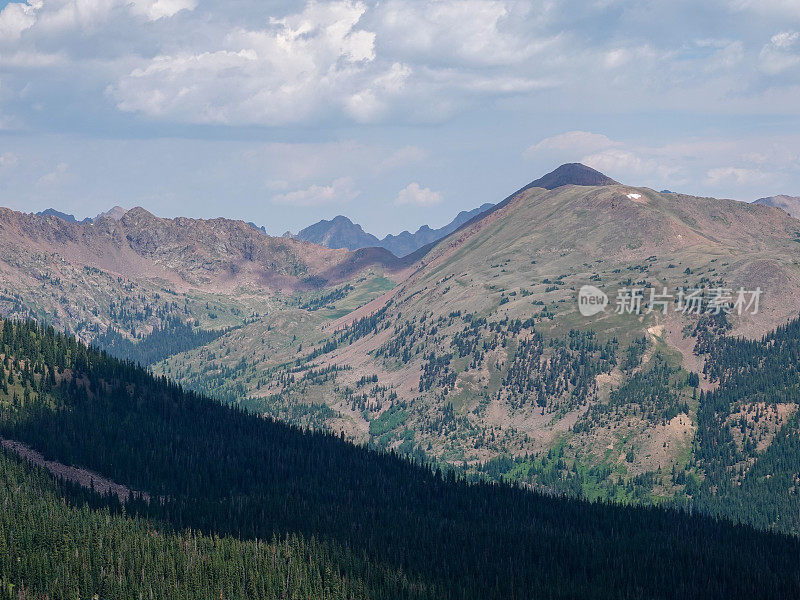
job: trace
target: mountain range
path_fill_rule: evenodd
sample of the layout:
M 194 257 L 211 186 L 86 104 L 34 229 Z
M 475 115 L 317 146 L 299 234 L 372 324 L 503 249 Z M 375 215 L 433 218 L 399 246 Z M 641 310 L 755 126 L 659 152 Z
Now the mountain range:
M 115 206 L 107 211 L 102 212 L 93 218 L 88 217 L 82 220 L 81 223 L 91 222 L 102 217 L 108 217 L 114 220 L 119 220 L 126 214 L 127 210 L 119 206 Z M 78 222 L 74 215 L 62 212 L 53 208 L 49 208 L 35 214 L 39 216 L 54 216 L 72 224 Z
M 383 247 L 399 257 L 404 257 L 450 234 L 466 222 L 490 209 L 494 204 L 487 203 L 470 211 L 462 211 L 448 224 L 435 230 L 426 225 L 421 226 L 414 234 L 404 231 L 396 235 L 390 234 L 381 239 L 364 231 L 362 227 L 344 216 L 339 215 L 330 220 L 324 220 L 303 229 L 295 235 L 287 234 L 298 239 L 331 248 L 337 249 L 344 248 L 352 250 L 368 247 Z
M 796 268 L 800 223 L 783 210 L 762 205 L 668 193 L 621 184 L 581 164 L 564 165 L 454 227 L 454 231 L 400 259 L 385 248 L 333 249 L 296 239 L 268 237 L 241 220 L 161 219 L 136 207 L 117 220 L 105 216 L 88 223 L 69 223 L 53 216 L 26 215 L 2 209 L 0 233 L 3 314 L 53 323 L 105 348 L 150 365 L 151 371 L 190 389 L 293 424 L 329 431 L 359 443 L 459 469 L 468 477 L 515 481 L 552 492 L 631 503 L 671 503 L 747 520 L 760 527 L 798 532 L 791 438 L 799 427 L 790 381 L 777 378 L 765 388 L 737 398 L 727 364 L 742 352 L 735 340 L 777 336 L 773 343 L 749 347 L 747 354 L 764 362 L 777 344 L 791 344 L 784 329 L 799 314 L 800 276 Z M 762 290 L 760 310 L 740 314 L 647 311 L 650 291 L 667 289 L 676 305 L 680 288 L 703 290 Z M 606 294 L 612 306 L 590 319 L 579 313 L 576 295 L 587 284 Z M 643 314 L 614 310 L 614 301 L 633 288 L 643 291 Z M 768 487 L 759 474 L 769 465 L 775 477 Z M 711 451 L 703 440 L 724 434 Z
M 331 248 L 346 248 L 352 250 L 367 247 L 383 247 L 399 257 L 406 256 L 448 235 L 469 221 L 481 215 L 494 207 L 493 203 L 485 203 L 479 207 L 468 211 L 462 211 L 448 224 L 435 230 L 426 225 L 421 226 L 414 234 L 404 231 L 396 235 L 389 234 L 382 239 L 364 231 L 362 227 L 341 214 L 330 220 L 322 220 L 301 230 L 293 237 Z M 570 163 L 561 166 L 552 172 L 530 183 L 519 191 L 523 191 L 535 187 L 550 189 L 570 184 L 585 186 L 618 184 L 614 180 L 595 170 L 579 163 Z

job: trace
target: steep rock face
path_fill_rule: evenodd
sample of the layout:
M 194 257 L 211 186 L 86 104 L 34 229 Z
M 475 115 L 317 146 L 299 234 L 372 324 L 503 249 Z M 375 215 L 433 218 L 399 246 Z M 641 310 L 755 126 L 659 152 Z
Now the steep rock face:
M 780 195 L 762 198 L 755 201 L 754 204 L 764 205 L 779 208 L 785 211 L 795 218 L 800 218 L 800 196 Z

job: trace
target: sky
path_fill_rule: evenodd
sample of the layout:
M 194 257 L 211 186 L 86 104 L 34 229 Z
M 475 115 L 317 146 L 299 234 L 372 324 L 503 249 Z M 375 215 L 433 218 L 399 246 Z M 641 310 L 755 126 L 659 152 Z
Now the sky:
M 160 216 L 229 217 L 252 221 L 278 235 L 342 213 L 377 235 L 446 224 L 458 211 L 497 201 L 564 162 L 583 162 L 626 184 L 749 201 L 781 193 L 800 195 L 800 0 L 587 0 L 405 0 L 306 2 L 259 0 L 29 0 L 25 3 L 0 1 L 0 205 L 29 212 L 52 207 L 84 218 L 116 206 L 145 208 Z

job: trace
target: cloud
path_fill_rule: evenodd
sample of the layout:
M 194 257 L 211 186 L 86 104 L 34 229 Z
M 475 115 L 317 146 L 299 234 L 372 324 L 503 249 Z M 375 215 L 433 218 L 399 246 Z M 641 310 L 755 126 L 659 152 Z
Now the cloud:
M 17 51 L 12 53 L 4 53 L 0 52 L 0 67 L 6 68 L 26 70 L 33 70 L 44 69 L 57 66 L 65 63 L 65 59 L 61 54 L 21 51 Z
M 196 8 L 197 0 L 67 0 L 46 3 L 41 0 L 29 0 L 25 3 L 13 2 L 6 5 L 0 13 L 0 43 L 18 41 L 24 32 L 32 29 L 43 36 L 51 37 L 55 34 L 73 31 L 84 34 L 102 27 L 112 18 L 119 17 L 127 12 L 131 15 L 144 17 L 151 22 L 173 16 L 179 12 Z
M 800 34 L 795 31 L 784 31 L 772 36 L 769 43 L 764 46 L 759 55 L 760 67 L 762 71 L 769 75 L 777 75 L 799 64 L 800 62 L 800 44 L 798 41 Z
M 133 3 L 134 12 L 146 15 L 148 19 L 154 21 L 159 19 L 173 16 L 181 11 L 186 10 L 190 11 L 195 9 L 197 5 L 197 0 L 135 0 Z
M 396 204 L 401 205 L 430 206 L 438 204 L 443 200 L 441 193 L 434 191 L 430 189 L 421 187 L 418 183 L 412 182 L 407 187 L 400 191 L 396 200 Z
M 33 0 L 32 2 L 24 3 L 17 3 L 13 2 L 6 5 L 0 13 L 0 43 L 6 43 L 18 40 L 24 31 L 30 28 L 36 22 L 36 13 L 42 6 L 42 0 Z
M 0 67 L 18 71 L 18 77 L 4 77 L 3 113 L 47 124 L 60 117 L 65 127 L 75 127 L 77 107 L 109 113 L 113 126 L 146 123 L 203 125 L 288 127 L 326 124 L 443 123 L 466 111 L 511 106 L 523 115 L 559 110 L 587 111 L 585 98 L 592 96 L 591 111 L 679 110 L 725 112 L 763 111 L 766 101 L 792 113 L 796 82 L 792 69 L 798 60 L 793 29 L 776 34 L 771 22 L 797 2 L 733 2 L 708 9 L 708 19 L 727 19 L 726 39 L 708 39 L 702 20 L 688 22 L 683 4 L 650 3 L 646 10 L 632 0 L 557 3 L 550 0 L 431 0 L 370 2 L 359 0 L 295 3 L 238 2 L 234 11 L 220 2 L 189 0 L 31 0 L 7 4 L 0 12 Z M 762 75 L 773 77 L 767 86 Z
M 367 123 L 373 122 L 385 115 L 389 108 L 388 100 L 399 96 L 403 91 L 412 73 L 412 69 L 407 65 L 400 63 L 394 63 L 387 71 L 376 76 L 364 86 L 351 94 L 344 99 L 344 112 L 358 122 Z
M 643 156 L 641 152 L 618 148 L 605 150 L 594 154 L 584 156 L 580 161 L 591 167 L 603 172 L 626 173 L 630 176 L 642 177 L 647 176 L 655 176 L 662 180 L 672 179 L 681 172 L 679 166 L 665 164 L 664 157 L 651 157 Z
M 640 65 L 644 65 L 651 64 L 665 57 L 649 44 L 633 45 L 629 45 L 613 48 L 608 50 L 601 55 L 601 63 L 602 67 L 608 70 L 616 70 L 628 67 L 634 62 Z
M 800 154 L 797 150 L 800 138 L 796 135 L 754 137 L 690 137 L 671 142 L 653 143 L 613 139 L 600 133 L 573 131 L 543 139 L 525 150 L 523 157 L 547 168 L 559 162 L 578 161 L 598 170 L 623 183 L 648 186 L 657 189 L 682 189 L 690 193 L 717 195 L 721 193 L 746 199 L 751 193 L 755 193 L 767 183 L 780 186 L 800 174 Z
M 658 150 L 631 146 L 610 138 L 603 134 L 584 131 L 571 131 L 546 138 L 527 148 L 523 153 L 523 157 L 529 160 L 546 159 L 551 162 L 580 162 L 605 173 L 625 174 L 629 177 L 642 177 L 655 176 L 664 179 L 676 176 L 679 171 L 678 167 L 665 164 L 664 157 L 658 157 Z
M 428 154 L 427 150 L 415 145 L 396 146 L 390 144 L 360 143 L 350 139 L 334 142 L 312 143 L 277 143 L 253 144 L 234 157 L 260 181 L 265 181 L 270 191 L 282 191 L 304 188 L 313 183 L 331 181 L 346 175 L 362 182 L 365 178 L 386 177 L 396 170 L 421 162 Z
M 490 66 L 516 65 L 526 62 L 531 56 L 547 47 L 557 36 L 553 35 L 540 37 L 531 34 L 528 18 L 533 7 L 531 2 L 508 2 L 496 0 L 443 0 L 432 2 L 407 2 L 399 0 L 391 0 L 378 8 L 381 43 L 394 52 L 409 59 L 421 60 L 427 63 L 437 63 Z
M 402 91 L 411 69 L 399 63 L 383 66 L 375 63 L 375 33 L 359 27 L 359 22 L 367 9 L 364 3 L 347 0 L 328 3 L 308 3 L 302 12 L 272 19 L 267 29 L 236 29 L 226 34 L 217 49 L 159 55 L 143 67 L 133 70 L 108 89 L 120 109 L 127 112 L 139 112 L 154 117 L 193 123 L 282 125 L 316 119 L 325 114 L 344 113 L 358 121 L 370 121 L 381 115 L 387 98 Z
M 748 185 L 763 182 L 768 180 L 770 175 L 760 170 L 729 166 L 710 169 L 707 173 L 707 180 L 710 185 L 715 186 L 735 184 L 736 185 Z
M 330 203 L 340 201 L 351 201 L 361 193 L 352 189 L 352 179 L 348 177 L 343 177 L 335 180 L 330 185 L 313 185 L 307 188 L 276 195 L 272 199 L 272 203 L 299 206 L 312 206 Z

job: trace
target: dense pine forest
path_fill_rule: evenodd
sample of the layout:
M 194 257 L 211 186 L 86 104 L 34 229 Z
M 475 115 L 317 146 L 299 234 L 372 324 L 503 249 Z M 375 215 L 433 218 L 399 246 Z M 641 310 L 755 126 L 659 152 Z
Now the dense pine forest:
M 800 534 L 800 395 L 800 320 L 796 320 L 757 341 L 719 336 L 709 343 L 706 371 L 710 379 L 719 384 L 718 389 L 701 394 L 698 415 L 698 431 L 695 454 L 704 477 L 697 494 L 697 506 L 705 512 L 751 523 L 761 528 L 770 528 Z
M 129 360 L 148 366 L 160 361 L 175 353 L 184 351 L 207 344 L 226 333 L 230 329 L 210 330 L 199 329 L 175 317 L 164 319 L 160 327 L 156 327 L 152 332 L 139 341 L 133 341 L 112 328 L 97 336 L 94 341 L 94 345 L 123 360 Z
M 640 598 L 751 597 L 794 598 L 800 596 L 800 541 L 795 537 L 766 532 L 697 514 L 654 508 L 617 506 L 542 495 L 507 485 L 472 483 L 396 456 L 354 446 L 331 434 L 302 430 L 229 407 L 183 389 L 129 361 L 121 361 L 39 324 L 3 321 L 0 345 L 0 436 L 27 444 L 53 460 L 90 469 L 150 496 L 152 501 L 131 499 L 123 508 L 118 502 L 60 482 L 6 454 L 0 461 L 0 581 L 6 597 L 235 598 Z M 729 363 L 742 373 L 747 369 L 720 349 L 716 377 L 733 377 Z M 796 348 L 789 347 L 776 360 L 797 355 Z M 710 418 L 722 418 L 716 408 Z
M 22 464 L 0 453 L 0 495 L 4 514 L 0 518 L 0 598 L 50 598 L 54 599 L 109 598 L 121 599 L 158 598 L 216 599 L 289 598 L 362 599 L 386 590 L 341 573 L 342 553 L 334 551 L 326 544 L 292 535 L 266 542 L 205 535 L 189 529 L 177 532 L 156 521 L 122 515 L 118 505 L 75 487 L 56 485 L 49 474 Z M 386 580 L 395 582 L 392 593 L 401 597 L 410 587 L 398 574 L 375 571 Z

